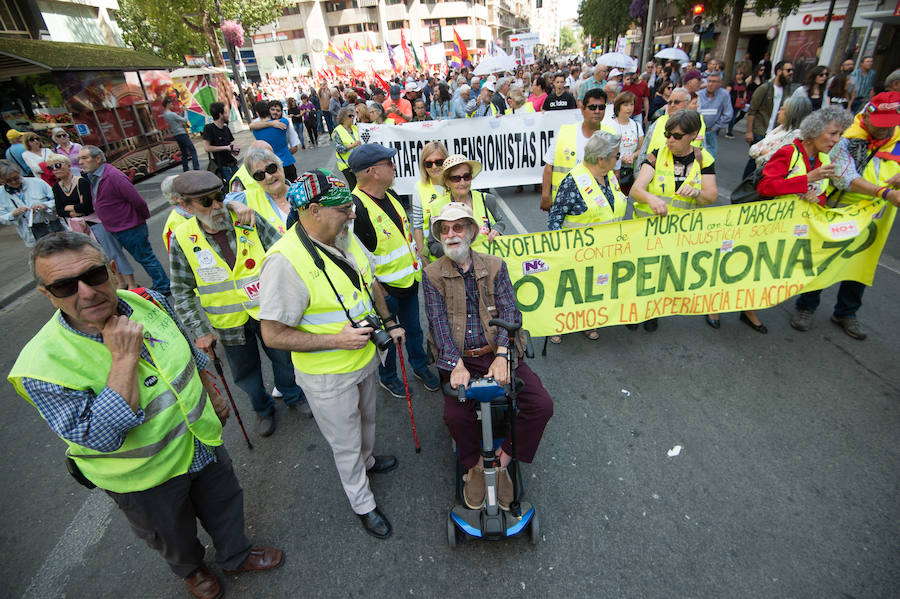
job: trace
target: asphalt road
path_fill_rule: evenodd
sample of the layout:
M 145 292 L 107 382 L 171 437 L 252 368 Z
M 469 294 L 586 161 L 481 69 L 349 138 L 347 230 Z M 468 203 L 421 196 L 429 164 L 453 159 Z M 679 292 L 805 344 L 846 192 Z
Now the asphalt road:
M 224 434 L 244 489 L 248 531 L 254 540 L 286 549 L 286 563 L 277 571 L 226 578 L 228 598 L 333 597 L 896 597 L 900 582 L 900 510 L 898 504 L 900 375 L 896 359 L 900 329 L 893 305 L 900 294 L 900 242 L 893 235 L 859 315 L 869 339 L 853 341 L 828 320 L 835 289 L 826 292 L 812 330 L 804 335 L 788 327 L 789 303 L 759 313 L 771 332 L 761 336 L 726 314 L 720 331 L 707 327 L 700 316 L 665 318 L 656 334 L 608 327 L 597 342 L 576 334 L 530 362 L 554 397 L 556 407 L 534 464 L 524 466 L 528 499 L 538 507 L 543 534 L 537 547 L 522 538 L 500 543 L 470 542 L 450 551 L 446 544 L 446 514 L 453 502 L 451 441 L 441 418 L 441 398 L 410 381 L 422 454 L 414 454 L 406 404 L 379 391 L 377 452 L 398 455 L 400 468 L 372 480 L 376 498 L 394 526 L 393 538 L 381 542 L 365 534 L 343 496 L 329 449 L 312 421 L 290 416 L 280 404 L 278 431 L 268 440 L 253 435 L 254 449 L 248 451 L 233 417 Z M 64 445 L 6 384 L 0 401 L 0 436 L 8 454 L 0 470 L 0 510 L 7 515 L 0 537 L 5 598 L 188 597 L 184 586 L 153 551 L 136 539 L 105 493 L 83 489 L 70 479 L 63 466 Z M 34 291 L 0 311 L 0 366 L 7 373 L 21 346 L 52 314 L 48 302 Z M 529 231 L 546 226 L 535 192 L 516 194 L 509 188 L 499 190 L 510 213 Z M 747 147 L 743 142 L 720 139 L 719 180 L 724 192 L 735 186 Z M 298 153 L 299 167 L 334 164 L 334 154 L 323 149 Z M 163 213 L 149 223 L 158 252 Z M 253 429 L 249 401 L 241 395 L 238 406 Z M 676 444 L 684 447 L 678 456 L 667 455 Z

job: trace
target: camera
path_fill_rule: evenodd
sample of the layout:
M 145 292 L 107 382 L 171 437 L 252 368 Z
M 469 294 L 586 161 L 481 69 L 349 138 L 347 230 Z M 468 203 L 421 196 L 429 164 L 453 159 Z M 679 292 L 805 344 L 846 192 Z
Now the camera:
M 370 334 L 370 339 L 380 351 L 386 351 L 393 344 L 393 340 L 389 334 L 383 329 L 378 319 L 373 314 L 369 314 L 359 321 L 354 323 L 354 328 L 371 327 L 374 329 Z

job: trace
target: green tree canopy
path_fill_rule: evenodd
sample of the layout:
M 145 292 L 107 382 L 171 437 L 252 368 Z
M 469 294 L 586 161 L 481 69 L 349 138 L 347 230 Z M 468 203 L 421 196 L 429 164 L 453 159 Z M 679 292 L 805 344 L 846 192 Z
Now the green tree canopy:
M 629 13 L 629 3 L 622 0 L 583 0 L 578 11 L 578 22 L 582 26 L 585 36 L 591 36 L 594 41 L 609 38 L 615 39 L 616 36 L 624 34 L 634 20 Z
M 204 54 L 212 48 L 214 61 L 222 66 L 221 56 L 214 42 L 219 32 L 219 18 L 214 0 L 119 0 L 120 10 L 118 20 L 126 43 L 137 49 L 143 49 L 181 63 L 185 54 Z M 249 34 L 280 17 L 284 7 L 290 4 L 290 0 L 220 0 L 223 19 L 241 20 L 244 30 Z
M 580 49 L 580 45 L 579 40 L 576 39 L 575 35 L 569 27 L 561 27 L 559 34 L 559 49 L 563 52 L 578 52 Z

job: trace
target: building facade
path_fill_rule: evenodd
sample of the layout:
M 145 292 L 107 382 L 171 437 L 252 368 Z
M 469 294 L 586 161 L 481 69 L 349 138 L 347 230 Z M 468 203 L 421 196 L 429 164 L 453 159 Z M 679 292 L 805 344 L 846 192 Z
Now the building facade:
M 471 52 L 476 55 L 487 53 L 492 40 L 503 40 L 515 32 L 527 31 L 532 0 L 482 0 L 460 1 L 428 0 L 303 0 L 287 7 L 278 21 L 257 31 L 251 38 L 261 75 L 284 69 L 291 73 L 307 74 L 330 66 L 327 56 L 329 40 L 340 51 L 346 42 L 350 48 L 376 47 L 383 52 L 387 45 L 395 47 L 401 43 L 401 35 L 418 48 L 442 44 L 445 56 L 453 49 L 454 28 Z
M 0 0 L 0 36 L 25 38 L 64 42 L 75 42 L 124 47 L 121 31 L 116 22 L 115 17 L 119 9 L 117 0 Z

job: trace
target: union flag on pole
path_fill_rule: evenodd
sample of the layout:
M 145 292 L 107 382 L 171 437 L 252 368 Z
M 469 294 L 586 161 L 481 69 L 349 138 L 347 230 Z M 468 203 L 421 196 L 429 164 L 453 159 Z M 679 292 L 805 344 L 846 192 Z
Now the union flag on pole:
M 405 61 L 407 66 L 412 66 L 415 62 L 412 53 L 409 46 L 406 41 L 404 32 L 401 28 L 401 45 L 403 50 L 404 56 Z

